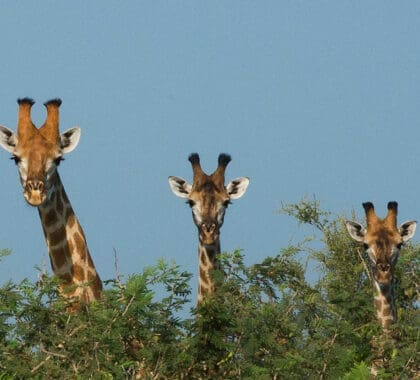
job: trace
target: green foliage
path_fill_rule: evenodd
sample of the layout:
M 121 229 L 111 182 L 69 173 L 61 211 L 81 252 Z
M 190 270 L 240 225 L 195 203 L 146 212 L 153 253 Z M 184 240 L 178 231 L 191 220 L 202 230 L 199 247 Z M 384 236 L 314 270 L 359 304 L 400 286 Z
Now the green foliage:
M 4 249 L 0 249 L 0 260 L 1 262 L 1 258 L 10 255 L 10 250 Z
M 376 354 L 371 339 L 380 333 L 372 303 L 372 292 L 364 251 L 349 238 L 342 218 L 320 210 L 318 202 L 305 200 L 296 205 L 283 206 L 283 212 L 314 229 L 319 238 L 282 249 L 279 254 L 254 265 L 245 265 L 241 250 L 220 255 L 223 271 L 212 273 L 220 285 L 215 295 L 204 302 L 187 317 L 191 290 L 188 284 L 191 276 L 173 263 L 159 261 L 155 266 L 144 269 L 143 273 L 107 281 L 102 299 L 74 313 L 67 313 L 67 301 L 56 292 L 57 280 L 43 275 L 36 284 L 26 280 L 18 284 L 7 282 L 0 287 L 0 378 L 66 378 L 222 379 L 368 379 L 372 360 Z M 417 308 L 420 247 L 414 244 L 405 248 L 400 259 L 397 272 L 399 321 L 393 328 L 394 340 L 384 347 L 385 366 L 380 373 L 380 378 L 414 378 L 418 371 L 417 364 L 419 314 Z M 306 263 L 310 259 L 320 271 L 320 279 L 313 283 L 306 280 Z
M 366 380 L 370 379 L 370 371 L 367 365 L 363 362 L 360 363 L 353 368 L 352 368 L 349 373 L 344 376 L 343 380 Z

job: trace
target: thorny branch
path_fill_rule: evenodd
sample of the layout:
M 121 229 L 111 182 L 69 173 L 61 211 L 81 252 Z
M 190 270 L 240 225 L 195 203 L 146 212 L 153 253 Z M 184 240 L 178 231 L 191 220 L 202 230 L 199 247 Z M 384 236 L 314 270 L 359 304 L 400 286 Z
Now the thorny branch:
M 329 354 L 333 346 L 335 341 L 339 334 L 337 329 L 333 336 L 330 342 L 329 343 L 329 347 L 328 352 L 326 356 Z M 327 369 L 327 362 L 324 362 L 322 371 L 320 375 L 320 380 L 321 380 L 325 378 L 325 374 Z

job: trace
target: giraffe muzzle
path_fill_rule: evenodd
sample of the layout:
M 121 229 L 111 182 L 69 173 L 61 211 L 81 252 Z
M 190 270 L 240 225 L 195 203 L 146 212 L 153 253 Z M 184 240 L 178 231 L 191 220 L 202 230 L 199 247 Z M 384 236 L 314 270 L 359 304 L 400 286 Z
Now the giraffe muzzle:
M 390 264 L 386 263 L 378 263 L 375 268 L 374 275 L 379 284 L 383 285 L 387 285 L 391 283 L 392 281 L 393 275 Z
M 42 204 L 45 200 L 46 198 L 45 186 L 43 181 L 37 180 L 28 180 L 24 189 L 24 196 L 25 200 L 31 205 L 34 206 L 38 206 Z
M 386 263 L 379 263 L 381 264 L 377 264 L 378 268 L 381 272 L 389 272 L 390 268 L 390 265 Z
M 200 235 L 200 239 L 201 239 L 203 244 L 209 245 L 213 245 L 218 238 L 219 236 L 219 229 L 216 223 L 202 223 L 199 228 Z

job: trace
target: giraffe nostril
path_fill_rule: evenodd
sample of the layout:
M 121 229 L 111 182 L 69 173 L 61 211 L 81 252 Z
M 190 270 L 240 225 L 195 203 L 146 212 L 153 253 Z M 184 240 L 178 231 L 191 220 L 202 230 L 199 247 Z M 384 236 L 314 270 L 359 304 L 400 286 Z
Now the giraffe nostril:
M 388 272 L 390 268 L 390 265 L 385 263 L 382 263 L 378 264 L 379 269 L 383 272 Z
M 43 181 L 35 180 L 29 180 L 31 181 L 27 181 L 26 188 L 29 191 L 38 191 L 42 192 L 44 189 L 44 183 Z
M 213 233 L 216 229 L 216 224 L 214 223 L 202 223 L 200 227 L 201 231 L 203 231 L 205 233 Z

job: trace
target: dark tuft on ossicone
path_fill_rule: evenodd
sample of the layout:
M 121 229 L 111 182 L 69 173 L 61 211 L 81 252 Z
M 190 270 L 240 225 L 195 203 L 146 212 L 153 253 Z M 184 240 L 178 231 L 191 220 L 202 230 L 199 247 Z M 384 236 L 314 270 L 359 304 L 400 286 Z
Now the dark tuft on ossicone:
M 48 101 L 44 103 L 44 106 L 54 105 L 55 106 L 60 107 L 61 103 L 62 105 L 62 100 L 58 98 L 53 98 L 55 99 L 48 100 Z
M 221 166 L 226 167 L 231 160 L 231 156 L 229 154 L 221 153 L 218 158 L 218 164 Z
M 198 153 L 191 153 L 188 158 L 189 162 L 194 165 L 194 164 L 198 164 L 200 163 L 200 159 Z
M 29 104 L 31 106 L 36 102 L 32 99 L 28 97 L 23 97 L 25 98 L 21 98 L 17 99 L 17 103 L 20 105 Z
M 370 210 L 370 209 L 374 209 L 374 206 L 372 202 L 366 202 L 362 204 L 364 209 L 365 209 L 366 212 Z
M 390 202 L 389 202 L 387 206 L 388 210 L 397 210 L 398 204 L 396 201 L 392 201 Z

